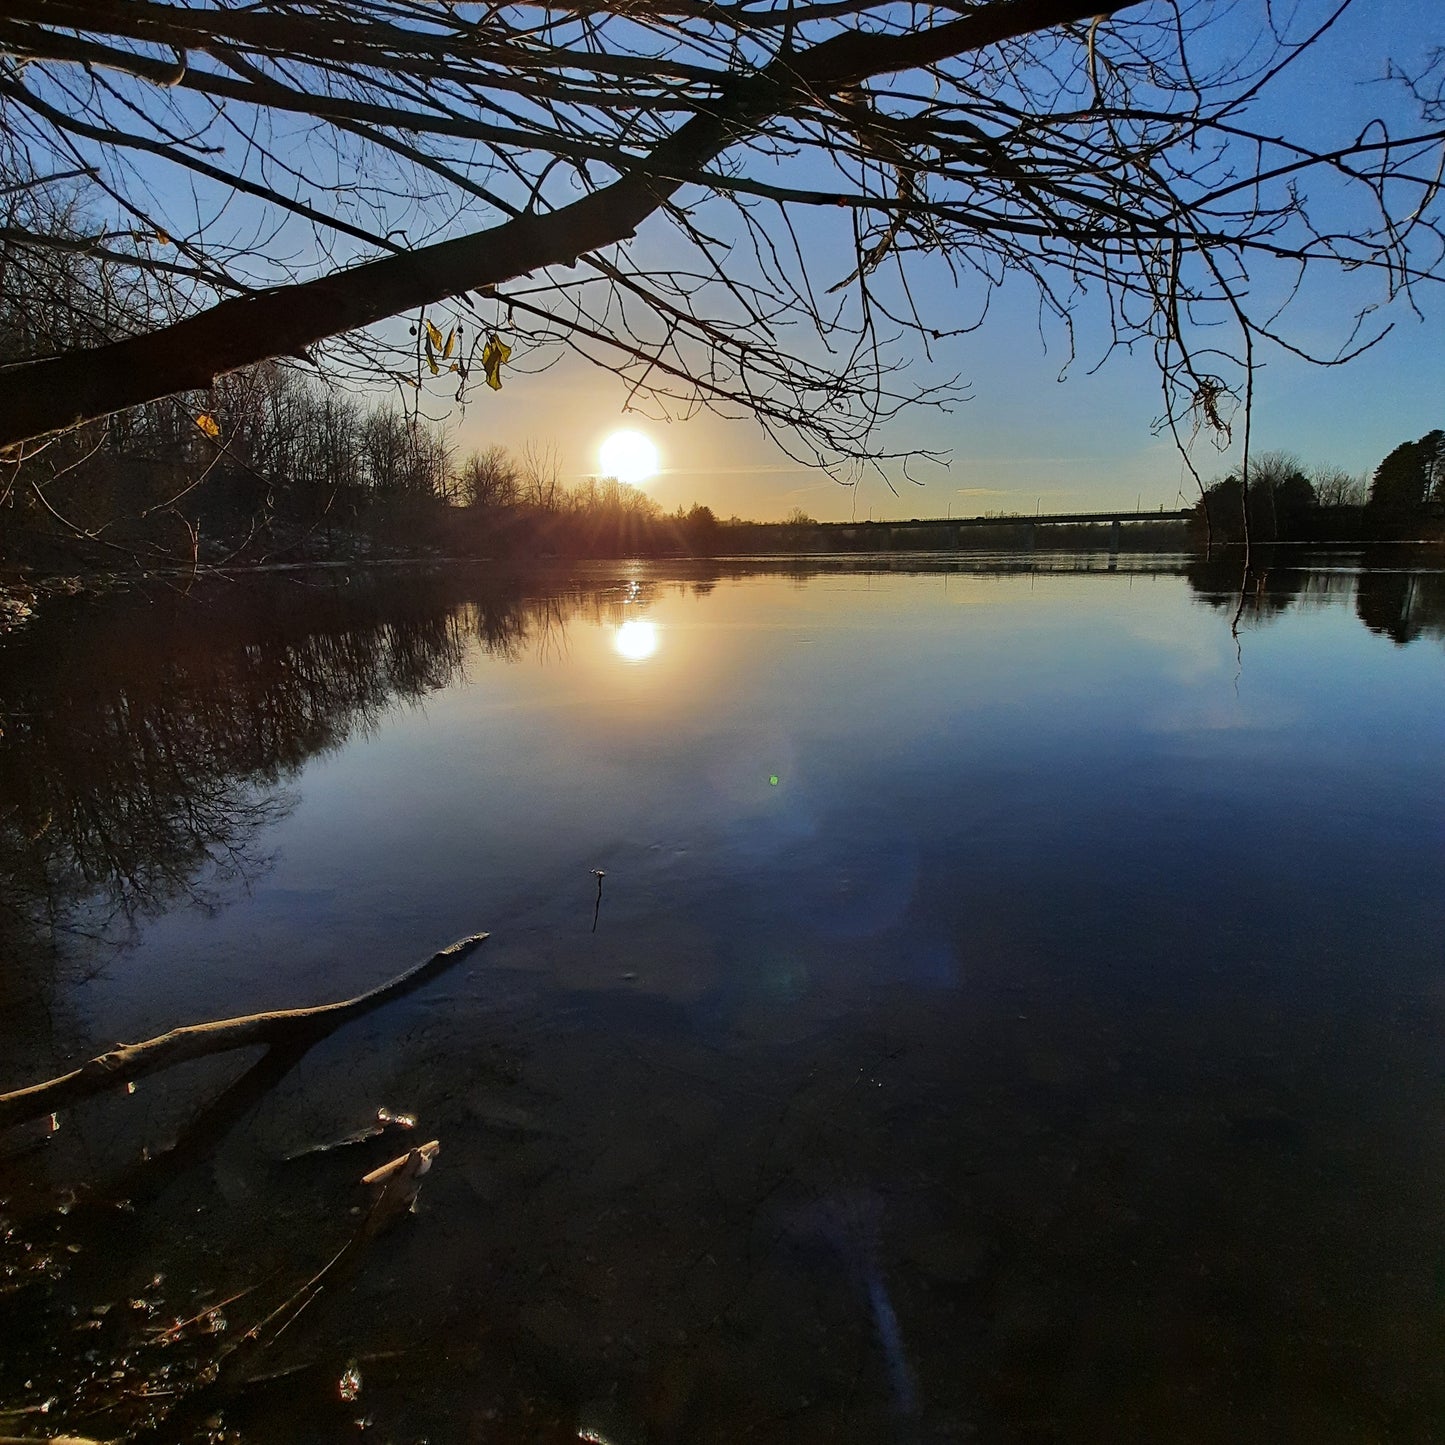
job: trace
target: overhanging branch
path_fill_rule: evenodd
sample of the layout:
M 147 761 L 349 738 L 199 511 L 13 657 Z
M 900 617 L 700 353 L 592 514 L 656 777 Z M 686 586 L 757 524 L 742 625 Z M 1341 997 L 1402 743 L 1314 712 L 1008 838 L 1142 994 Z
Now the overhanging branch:
M 527 214 L 484 231 L 374 260 L 318 278 L 219 303 L 184 321 L 95 349 L 20 364 L 0 373 L 0 449 L 12 449 L 59 430 L 177 392 L 207 388 L 223 373 L 278 355 L 298 353 L 319 341 L 464 292 L 484 290 L 529 272 L 572 264 L 581 256 L 628 240 L 644 220 L 733 143 L 790 106 L 885 75 L 928 66 L 1100 13 L 1096 0 L 1000 0 L 942 24 L 906 33 L 842 32 L 732 83 L 717 109 L 696 115 L 654 148 L 645 165 L 577 201 L 545 214 Z M 1120 10 L 1139 0 L 1103 6 L 1104 14 Z

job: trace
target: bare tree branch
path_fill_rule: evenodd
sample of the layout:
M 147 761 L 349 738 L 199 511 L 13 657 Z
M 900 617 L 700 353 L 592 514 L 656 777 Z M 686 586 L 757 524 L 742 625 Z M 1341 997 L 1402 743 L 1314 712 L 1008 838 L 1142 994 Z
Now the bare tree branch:
M 1350 9 L 1351 0 L 1305 0 L 1289 31 L 1269 25 L 1234 45 L 1207 43 L 1227 22 L 1188 0 L 1090 4 L 1077 0 L 1001 0 L 939 8 L 871 0 L 705 4 L 698 0 L 439 8 L 424 0 L 330 0 L 303 13 L 277 0 L 240 7 L 141 0 L 12 0 L 0 20 L 0 116 L 14 137 L 2 198 L 66 173 L 83 192 L 177 240 L 178 259 L 153 244 L 115 249 L 106 220 L 26 241 L 22 228 L 0 229 L 15 265 L 46 244 L 170 286 L 124 323 L 47 352 L 10 344 L 0 374 L 0 448 L 22 457 L 47 435 L 170 394 L 203 391 L 237 368 L 333 343 L 332 358 L 389 370 L 385 319 L 446 303 L 478 333 L 507 331 L 526 348 L 565 346 L 621 373 L 637 403 L 752 412 L 795 453 L 822 464 L 881 456 L 880 424 L 913 400 L 947 404 L 958 390 L 906 377 L 912 354 L 977 323 L 994 288 L 1024 277 L 1073 353 L 1075 312 L 1091 291 L 1107 301 L 1106 350 L 1149 345 L 1162 368 L 1164 421 L 1176 436 L 1189 413 L 1222 423 L 1221 398 L 1244 393 L 1261 343 L 1337 365 L 1380 338 L 1389 322 L 1351 332 L 1315 355 L 1282 323 L 1307 271 L 1374 277 L 1380 300 L 1416 307 L 1418 288 L 1445 275 L 1439 192 L 1445 157 L 1438 61 L 1399 65 L 1391 92 L 1425 124 L 1371 125 L 1353 136 L 1290 135 L 1249 123 L 1251 105 L 1295 70 Z M 152 221 L 164 169 L 184 176 L 194 214 Z M 672 234 L 667 265 L 641 264 L 627 244 L 643 226 Z M 933 294 L 941 284 L 972 291 L 971 320 L 943 319 Z M 821 273 L 824 233 L 838 229 L 854 262 Z M 1313 207 L 1304 182 L 1329 187 Z

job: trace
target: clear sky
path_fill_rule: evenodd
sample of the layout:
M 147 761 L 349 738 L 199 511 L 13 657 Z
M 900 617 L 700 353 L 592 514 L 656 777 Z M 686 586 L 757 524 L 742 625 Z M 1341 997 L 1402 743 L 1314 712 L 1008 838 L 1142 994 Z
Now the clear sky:
M 1170 438 L 1151 429 L 1163 406 L 1151 355 L 1104 355 L 1109 333 L 1097 294 L 1077 316 L 1078 354 L 1061 380 L 1065 357 L 1056 328 L 1046 349 L 1039 334 L 1037 295 L 1022 279 L 996 294 L 983 327 L 940 347 L 931 374 L 915 356 L 910 381 L 960 379 L 971 398 L 947 414 L 921 407 L 897 420 L 879 439 L 885 449 L 946 452 L 950 465 L 916 467 L 917 486 L 892 467 L 888 477 L 866 474 L 851 488 L 791 461 L 749 417 L 727 420 L 705 413 L 683 423 L 623 414 L 628 392 L 616 376 L 569 357 L 542 371 L 519 339 L 500 394 L 474 385 L 468 408 L 449 417 L 453 441 L 461 451 L 495 441 L 519 451 L 530 440 L 555 449 L 568 481 L 598 473 L 599 443 L 621 426 L 644 430 L 660 449 L 662 470 L 646 487 L 667 509 L 703 501 L 719 514 L 779 518 L 795 506 L 823 519 L 969 515 L 992 511 L 1174 506 L 1195 499 L 1194 485 Z M 1344 368 L 1320 369 L 1281 353 L 1261 355 L 1254 415 L 1254 447 L 1295 451 L 1303 460 L 1368 473 L 1393 446 L 1445 424 L 1445 285 L 1420 296 L 1423 319 L 1401 304 L 1384 313 L 1395 328 L 1373 351 Z M 1381 83 L 1391 58 L 1417 62 L 1445 41 L 1445 0 L 1356 0 L 1340 21 L 1249 115 L 1252 124 L 1324 147 L 1352 142 L 1376 114 L 1386 114 L 1396 131 L 1419 127 L 1397 88 Z M 307 234 L 293 226 L 271 238 L 245 201 L 149 160 L 140 169 L 169 232 L 233 241 L 259 255 L 306 255 Z M 1295 339 L 1329 353 L 1345 340 L 1359 308 L 1382 299 L 1377 276 L 1314 283 L 1291 310 L 1285 329 Z M 467 209 L 428 218 L 426 199 L 397 178 L 365 177 L 397 205 L 380 227 L 422 245 L 441 231 L 487 223 Z M 1267 0 L 1194 0 L 1205 50 L 1218 55 L 1257 33 Z M 814 280 L 828 286 L 852 267 L 843 214 L 829 206 L 797 218 L 822 257 Z M 935 270 L 917 273 L 915 295 L 942 327 L 964 322 L 978 313 L 981 292 L 944 288 Z M 319 168 L 318 195 L 329 196 L 326 143 L 305 120 L 268 117 L 265 132 L 282 152 L 304 154 Z M 666 221 L 654 217 L 630 246 L 643 261 L 671 265 Z M 1294 28 L 1329 13 L 1333 0 L 1278 0 L 1275 18 L 1295 15 Z M 1238 458 L 1199 440 L 1193 463 L 1205 478 L 1223 474 Z M 180 116 L 200 115 L 193 98 L 171 96 Z M 1149 0 L 1136 14 L 1163 13 L 1162 0 Z M 1310 180 L 1305 188 L 1327 193 L 1329 182 Z M 1269 308 L 1268 281 L 1254 300 Z M 405 343 L 405 322 L 388 323 Z
M 917 468 L 918 487 L 893 472 L 897 496 L 875 474 L 851 489 L 790 461 L 750 419 L 724 421 L 710 415 L 671 424 L 623 414 L 625 389 L 615 378 L 570 359 L 537 376 L 511 371 L 502 393 L 478 392 L 456 428 L 461 447 L 495 440 L 516 448 L 529 438 L 555 444 L 570 478 L 593 474 L 599 442 L 619 425 L 642 429 L 659 445 L 663 470 L 647 487 L 666 508 L 703 501 L 719 513 L 774 518 L 798 505 L 819 518 L 967 515 L 994 510 L 1177 505 L 1180 494 L 1193 501 L 1193 485 L 1171 441 L 1150 431 L 1161 409 L 1158 379 L 1150 356 L 1116 355 L 1090 375 L 1104 348 L 1105 332 L 1085 316 L 1079 330 L 1079 356 L 1061 382 L 1062 352 L 1041 344 L 1033 290 L 1020 282 L 997 297 L 986 325 L 941 353 L 938 375 L 959 374 L 972 396 L 949 415 L 919 408 L 885 435 L 890 446 L 947 450 L 950 466 Z M 1426 299 L 1424 321 L 1402 306 L 1389 312 L 1395 329 L 1375 350 L 1344 368 L 1318 369 L 1283 354 L 1265 355 L 1257 383 L 1253 446 L 1294 450 L 1304 459 L 1367 472 L 1397 443 L 1445 424 L 1445 287 Z M 1382 80 L 1389 56 L 1418 56 L 1445 39 L 1439 6 L 1402 0 L 1370 0 L 1353 8 L 1281 90 L 1262 121 L 1318 143 L 1349 140 L 1381 109 L 1403 119 Z M 1360 295 L 1330 283 L 1317 288 L 1292 313 L 1293 335 L 1328 349 L 1347 335 Z M 1222 473 L 1235 458 L 1202 440 L 1194 448 L 1195 465 L 1207 477 Z M 923 300 L 962 317 L 969 308 L 967 296 L 940 292 Z M 1257 23 L 1260 0 L 1245 0 L 1230 23 Z

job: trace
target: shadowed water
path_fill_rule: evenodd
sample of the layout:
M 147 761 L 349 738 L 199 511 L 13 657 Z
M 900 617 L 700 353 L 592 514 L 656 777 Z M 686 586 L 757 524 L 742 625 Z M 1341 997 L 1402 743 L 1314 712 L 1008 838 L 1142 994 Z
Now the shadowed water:
M 828 566 L 665 565 L 516 578 L 471 568 L 285 578 L 58 603 L 0 645 L 0 1088 L 46 1076 L 101 1048 L 185 1021 L 348 996 L 478 928 L 493 938 L 462 968 L 224 1094 L 249 1057 L 195 1064 L 0 1139 L 0 1435 L 133 1423 L 199 1377 L 218 1337 L 252 1325 L 336 1254 L 368 1199 L 356 1180 L 407 1144 L 398 1131 L 318 1153 L 390 1109 L 442 1144 L 417 1210 L 287 1330 L 222 1417 L 245 1440 L 366 1438 L 400 1441 L 1418 1441 L 1438 1438 L 1445 1398 L 1445 1146 L 1440 1095 L 1445 1017 L 1445 572 L 1427 559 L 1279 558 L 1240 606 L 1236 562 L 889 558 Z

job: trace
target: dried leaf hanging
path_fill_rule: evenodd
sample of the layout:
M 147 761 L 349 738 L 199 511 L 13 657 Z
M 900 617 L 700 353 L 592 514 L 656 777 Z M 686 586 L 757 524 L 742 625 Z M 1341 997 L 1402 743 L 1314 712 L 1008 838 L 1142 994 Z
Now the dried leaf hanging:
M 508 361 L 513 349 L 501 340 L 494 331 L 489 336 L 481 355 L 481 359 L 487 383 L 494 390 L 500 390 L 502 385 L 501 374 L 501 366 Z

